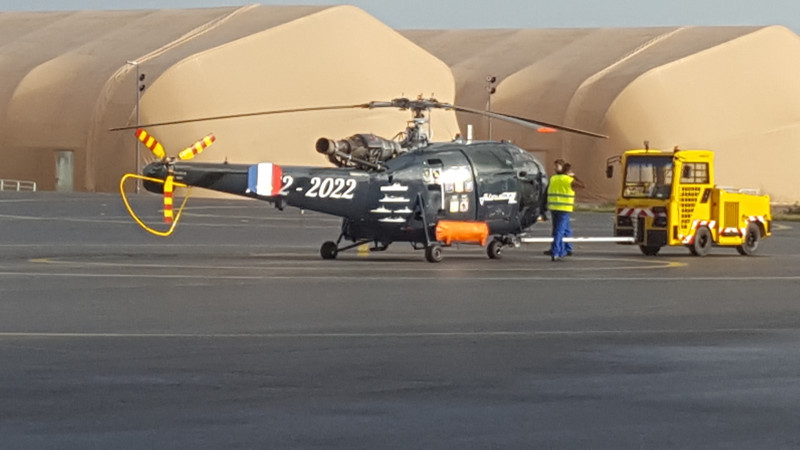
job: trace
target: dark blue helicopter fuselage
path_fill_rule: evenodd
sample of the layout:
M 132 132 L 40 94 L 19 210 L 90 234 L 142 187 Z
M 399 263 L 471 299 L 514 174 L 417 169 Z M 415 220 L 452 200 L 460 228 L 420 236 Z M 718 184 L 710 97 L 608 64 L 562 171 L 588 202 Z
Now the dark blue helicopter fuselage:
M 343 217 L 342 237 L 353 241 L 370 240 L 386 244 L 397 241 L 420 243 L 429 241 L 439 220 L 487 222 L 491 235 L 512 235 L 520 233 L 533 224 L 542 212 L 548 178 L 540 161 L 531 154 L 509 143 L 489 142 L 462 143 L 454 142 L 433 144 L 404 153 L 381 164 L 380 169 L 372 169 L 281 166 L 276 176 L 275 191 L 267 194 L 254 192 L 249 188 L 253 185 L 251 165 L 178 162 L 173 164 L 175 180 L 180 183 L 274 202 L 280 208 L 290 206 Z M 144 170 L 145 175 L 161 179 L 166 177 L 166 165 L 154 162 Z M 152 192 L 161 192 L 161 184 L 151 182 L 144 185 Z

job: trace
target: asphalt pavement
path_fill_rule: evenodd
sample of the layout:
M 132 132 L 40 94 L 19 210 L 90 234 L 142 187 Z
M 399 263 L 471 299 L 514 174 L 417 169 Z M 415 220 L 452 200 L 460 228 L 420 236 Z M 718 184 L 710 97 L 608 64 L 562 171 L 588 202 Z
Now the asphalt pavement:
M 331 261 L 319 258 L 319 245 L 338 236 L 338 219 L 296 210 L 277 211 L 268 204 L 248 200 L 192 199 L 173 237 L 161 238 L 144 233 L 128 216 L 116 194 L 0 193 L 0 448 L 800 448 L 800 271 L 800 232 L 794 223 L 776 223 L 773 237 L 763 240 L 756 256 L 746 257 L 729 248 L 713 248 L 708 257 L 694 257 L 684 248 L 666 248 L 656 257 L 646 257 L 631 245 L 580 243 L 565 261 L 552 263 L 540 243 L 504 250 L 502 259 L 490 260 L 482 248 L 465 245 L 445 249 L 443 263 L 432 264 L 407 244 L 395 243 L 385 252 L 348 251 Z M 605 213 L 575 213 L 573 227 L 579 236 L 611 236 L 612 217 Z M 158 227 L 159 197 L 142 194 L 133 205 Z M 540 224 L 532 233 L 545 236 L 550 224 Z

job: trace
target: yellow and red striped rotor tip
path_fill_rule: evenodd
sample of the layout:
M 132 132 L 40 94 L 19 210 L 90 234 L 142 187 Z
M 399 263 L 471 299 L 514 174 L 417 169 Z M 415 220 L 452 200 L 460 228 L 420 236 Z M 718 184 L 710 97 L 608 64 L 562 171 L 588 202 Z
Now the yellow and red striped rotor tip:
M 173 178 L 171 175 L 166 178 L 163 191 L 164 201 L 163 209 L 164 211 L 164 222 L 168 224 L 172 223 L 173 219 L 173 197 L 174 185 Z
M 145 130 L 140 128 L 136 130 L 136 136 L 156 157 L 160 159 L 165 159 L 166 153 L 161 143 Z
M 186 148 L 179 153 L 178 158 L 181 160 L 191 159 L 192 158 L 210 146 L 214 142 L 216 138 L 213 134 L 210 134 L 197 141 L 192 145 Z

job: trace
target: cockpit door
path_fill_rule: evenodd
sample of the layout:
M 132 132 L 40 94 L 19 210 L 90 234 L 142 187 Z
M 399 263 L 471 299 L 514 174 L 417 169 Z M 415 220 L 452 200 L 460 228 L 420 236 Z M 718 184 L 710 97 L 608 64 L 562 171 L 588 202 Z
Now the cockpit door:
M 475 169 L 477 198 L 478 206 L 477 219 L 489 222 L 492 232 L 506 232 L 506 228 L 517 226 L 517 216 L 519 209 L 519 182 L 511 153 L 506 148 L 496 145 L 488 145 L 470 149 L 469 156 Z
M 533 155 L 520 149 L 512 149 L 511 153 L 514 160 L 514 165 L 517 172 L 516 176 L 519 182 L 519 192 L 520 196 L 519 207 L 519 212 L 520 227 L 524 229 L 532 225 L 538 218 L 543 208 L 544 202 L 544 191 L 545 177 L 543 169 L 540 164 Z
M 439 152 L 427 159 L 423 175 L 429 190 L 429 201 L 438 203 L 439 217 L 451 220 L 475 220 L 476 216 L 475 196 L 476 184 L 469 162 L 462 152 L 454 150 L 453 151 Z

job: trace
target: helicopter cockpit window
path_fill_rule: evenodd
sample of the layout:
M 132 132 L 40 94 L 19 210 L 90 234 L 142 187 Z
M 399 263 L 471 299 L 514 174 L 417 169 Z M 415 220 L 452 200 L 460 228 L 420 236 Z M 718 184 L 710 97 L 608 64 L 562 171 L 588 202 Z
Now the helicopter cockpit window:
M 440 166 L 443 164 L 441 159 L 435 158 L 433 159 L 428 159 L 427 162 L 428 165 L 433 166 L 439 165 Z
M 671 156 L 658 157 L 652 156 L 632 156 L 627 159 L 627 166 L 623 188 L 623 196 L 627 198 L 669 198 L 671 191 L 671 185 L 673 174 L 673 161 Z
M 526 151 L 516 148 L 509 150 L 513 158 L 516 170 L 519 172 L 524 172 L 525 178 L 529 180 L 539 179 L 541 169 L 535 157 Z
M 475 148 L 481 151 L 473 151 L 468 154 L 478 173 L 488 173 L 503 172 L 513 170 L 513 162 L 510 154 L 505 148 L 496 148 L 482 149 Z

